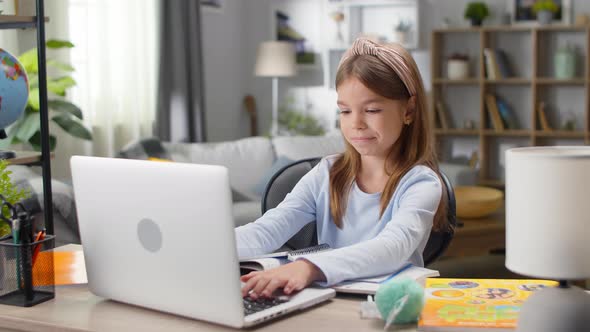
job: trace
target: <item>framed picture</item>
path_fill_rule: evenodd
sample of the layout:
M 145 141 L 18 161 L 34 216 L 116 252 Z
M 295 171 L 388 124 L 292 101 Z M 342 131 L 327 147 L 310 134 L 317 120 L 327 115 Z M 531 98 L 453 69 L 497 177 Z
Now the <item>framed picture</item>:
M 223 0 L 200 0 L 200 3 L 202 11 L 205 12 L 221 13 L 223 8 Z
M 310 68 L 311 69 L 317 68 L 321 62 L 321 44 L 322 40 L 320 29 L 321 12 L 318 8 L 318 4 L 317 0 L 298 0 L 296 1 L 274 1 L 270 7 L 271 23 L 271 39 L 287 41 L 294 43 L 296 51 L 296 61 L 300 69 Z
M 538 25 L 537 18 L 532 9 L 533 5 L 538 0 L 511 0 L 508 5 L 509 5 L 508 12 L 510 13 L 512 25 Z M 566 25 L 571 23 L 571 0 L 552 0 L 558 5 L 558 11 L 554 15 L 552 20 L 553 24 L 562 24 Z

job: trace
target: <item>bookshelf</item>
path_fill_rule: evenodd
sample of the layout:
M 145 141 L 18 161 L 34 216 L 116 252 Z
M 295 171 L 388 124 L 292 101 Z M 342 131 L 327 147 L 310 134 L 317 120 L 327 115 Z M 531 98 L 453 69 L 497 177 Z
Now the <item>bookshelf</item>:
M 479 155 L 479 184 L 500 187 L 504 186 L 502 155 L 505 149 L 521 146 L 562 145 L 590 145 L 590 59 L 590 26 L 563 26 L 497 26 L 438 29 L 432 31 L 431 48 L 432 88 L 430 110 L 440 161 L 453 161 L 456 146 L 468 146 Z M 555 78 L 553 59 L 555 52 L 566 44 L 575 46 L 577 52 L 575 76 L 567 79 Z M 505 120 L 503 129 L 498 129 L 489 113 L 486 98 L 490 93 L 508 105 L 518 124 L 516 128 L 507 129 Z M 501 50 L 506 54 L 513 75 L 490 80 L 484 49 Z M 470 77 L 456 80 L 446 78 L 446 60 L 453 53 L 469 54 Z M 438 115 L 437 102 L 442 102 L 449 124 L 443 128 Z M 542 130 L 538 109 L 543 103 L 546 123 L 550 124 L 551 130 Z M 564 130 L 563 125 L 568 119 L 573 125 L 573 130 Z M 471 128 L 467 123 L 476 125 Z

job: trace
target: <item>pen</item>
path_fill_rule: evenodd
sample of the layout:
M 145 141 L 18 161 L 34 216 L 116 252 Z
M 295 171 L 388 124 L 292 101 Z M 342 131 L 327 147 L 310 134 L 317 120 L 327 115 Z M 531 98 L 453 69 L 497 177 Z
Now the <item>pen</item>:
M 32 240 L 32 227 L 31 220 L 26 212 L 18 213 L 18 217 L 21 223 L 20 226 L 22 227 L 21 234 L 21 257 L 23 262 L 22 267 L 23 287 L 26 301 L 32 301 L 34 297 L 32 275 L 32 248 L 31 244 Z
M 18 218 L 16 218 L 12 220 L 12 230 L 13 244 L 18 245 L 20 237 L 19 238 L 20 232 L 20 222 Z M 21 285 L 20 268 L 21 264 L 20 263 L 20 252 L 19 247 L 15 247 L 16 259 L 16 264 L 17 284 L 19 289 L 21 289 Z
M 33 256 L 32 261 L 33 266 L 34 266 L 36 259 L 39 253 L 41 248 L 41 244 L 36 242 L 42 241 L 44 239 L 46 231 L 44 230 L 40 231 L 39 231 L 34 242 L 35 244 Z
M 412 267 L 412 263 L 408 263 L 400 269 L 394 273 L 386 279 L 381 282 L 382 283 L 384 283 L 390 280 L 401 273 L 402 272 Z

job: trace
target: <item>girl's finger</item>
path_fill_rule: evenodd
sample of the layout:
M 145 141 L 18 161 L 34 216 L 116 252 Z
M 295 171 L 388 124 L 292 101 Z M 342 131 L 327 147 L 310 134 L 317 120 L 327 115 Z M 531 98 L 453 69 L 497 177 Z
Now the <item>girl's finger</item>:
M 259 272 L 251 272 L 247 274 L 240 277 L 240 279 L 242 282 L 246 282 L 252 278 L 252 277 L 256 276 Z
M 284 286 L 288 281 L 289 280 L 282 280 L 274 278 L 267 284 L 265 288 L 261 293 L 262 296 L 267 297 L 271 297 L 277 288 Z
M 256 286 L 257 282 L 258 282 L 259 276 L 254 276 L 248 280 L 242 288 L 242 296 L 244 297 L 248 296 L 248 295 L 252 289 Z
M 253 298 L 257 298 L 260 297 L 263 291 L 271 281 L 272 280 L 271 278 L 262 276 L 263 277 L 258 278 L 256 284 L 253 289 L 251 294 L 249 295 Z
M 296 280 L 294 279 L 290 279 L 284 287 L 283 292 L 288 295 L 292 293 L 295 288 L 296 284 Z

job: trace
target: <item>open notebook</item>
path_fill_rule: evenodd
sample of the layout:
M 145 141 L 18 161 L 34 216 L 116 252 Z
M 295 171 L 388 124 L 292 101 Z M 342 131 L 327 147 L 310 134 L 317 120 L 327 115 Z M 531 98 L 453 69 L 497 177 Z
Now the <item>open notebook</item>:
M 380 285 L 392 279 L 406 277 L 410 278 L 424 285 L 426 278 L 431 277 L 436 277 L 440 275 L 438 271 L 421 267 L 418 267 L 408 263 L 404 265 L 396 271 L 390 274 L 346 281 L 331 287 L 341 293 L 370 294 L 375 294 Z M 324 244 L 318 246 L 302 249 L 295 251 L 274 253 L 240 260 L 240 270 L 242 275 L 254 271 L 268 270 L 286 264 L 299 258 L 303 258 L 309 255 L 313 255 L 331 249 L 328 245 Z

